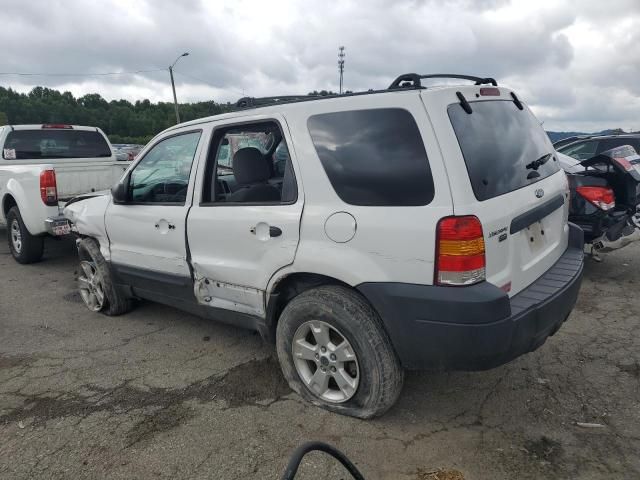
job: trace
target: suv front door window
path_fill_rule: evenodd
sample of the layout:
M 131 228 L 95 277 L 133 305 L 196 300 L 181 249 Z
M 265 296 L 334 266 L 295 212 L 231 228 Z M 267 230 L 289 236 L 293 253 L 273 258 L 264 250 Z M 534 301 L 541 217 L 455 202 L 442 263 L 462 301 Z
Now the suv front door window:
M 128 188 L 128 198 L 135 203 L 161 203 L 184 204 L 187 190 L 192 163 L 201 133 L 197 131 L 170 137 L 157 143 L 141 160 L 135 167 L 131 173 Z

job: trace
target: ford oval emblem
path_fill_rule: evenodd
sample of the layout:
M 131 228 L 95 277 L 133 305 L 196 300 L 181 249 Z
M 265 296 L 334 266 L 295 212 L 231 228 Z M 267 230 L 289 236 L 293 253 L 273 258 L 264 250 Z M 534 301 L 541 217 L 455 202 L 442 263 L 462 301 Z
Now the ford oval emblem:
M 542 189 L 536 189 L 535 194 L 537 198 L 542 198 L 544 195 L 544 190 Z

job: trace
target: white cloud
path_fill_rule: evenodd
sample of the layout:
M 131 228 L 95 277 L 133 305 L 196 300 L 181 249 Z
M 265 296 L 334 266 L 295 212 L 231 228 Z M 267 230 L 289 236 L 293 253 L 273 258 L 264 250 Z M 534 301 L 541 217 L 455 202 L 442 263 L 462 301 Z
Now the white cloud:
M 47 1 L 3 0 L 0 42 L 11 47 L 0 50 L 0 70 L 49 73 L 131 71 L 165 68 L 178 54 L 189 50 L 190 56 L 179 60 L 176 77 L 179 101 L 232 101 L 241 96 L 304 93 L 317 89 L 337 89 L 337 46 L 346 45 L 345 86 L 353 90 L 385 87 L 401 72 L 448 72 L 495 76 L 501 83 L 517 89 L 549 129 L 640 128 L 637 112 L 640 100 L 640 4 L 637 0 L 585 1 L 463 0 L 373 0 L 365 3 L 352 0 L 266 2 L 255 0 L 218 1 L 120 0 L 53 0 Z M 108 99 L 171 101 L 171 93 L 166 70 L 133 76 L 95 77 L 0 77 L 0 84 L 24 91 L 37 84 L 71 91 L 77 95 L 96 92 Z

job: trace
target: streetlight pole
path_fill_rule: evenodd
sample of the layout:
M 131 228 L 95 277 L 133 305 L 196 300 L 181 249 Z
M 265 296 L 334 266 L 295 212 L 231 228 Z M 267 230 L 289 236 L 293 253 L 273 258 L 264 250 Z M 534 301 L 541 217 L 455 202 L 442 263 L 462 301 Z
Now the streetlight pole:
M 177 123 L 178 124 L 180 123 L 180 119 L 178 106 L 176 93 L 173 73 L 173 69 L 175 65 L 181 57 L 188 56 L 189 54 L 187 51 L 176 58 L 172 65 L 168 67 L 170 75 L 171 84 L 173 93 L 174 105 Z

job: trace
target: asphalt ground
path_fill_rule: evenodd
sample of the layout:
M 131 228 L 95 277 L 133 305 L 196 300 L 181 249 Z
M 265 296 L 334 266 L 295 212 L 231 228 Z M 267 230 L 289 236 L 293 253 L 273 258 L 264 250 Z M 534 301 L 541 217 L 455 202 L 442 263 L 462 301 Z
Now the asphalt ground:
M 143 302 L 130 314 L 112 318 L 90 312 L 84 307 L 75 288 L 76 256 L 73 241 L 47 240 L 44 262 L 24 267 L 14 262 L 5 241 L 6 231 L 0 230 L 0 479 L 60 478 L 69 479 L 279 479 L 292 450 L 306 440 L 324 440 L 345 451 L 368 479 L 640 479 L 640 244 L 606 256 L 602 263 L 587 261 L 583 285 L 576 309 L 560 331 L 536 351 L 494 370 L 475 373 L 409 373 L 399 403 L 381 419 L 363 421 L 332 414 L 304 403 L 283 381 L 272 346 L 264 344 L 257 334 L 208 321 L 158 304 Z M 348 479 L 343 469 L 321 454 L 311 454 L 300 470 L 299 479 Z

